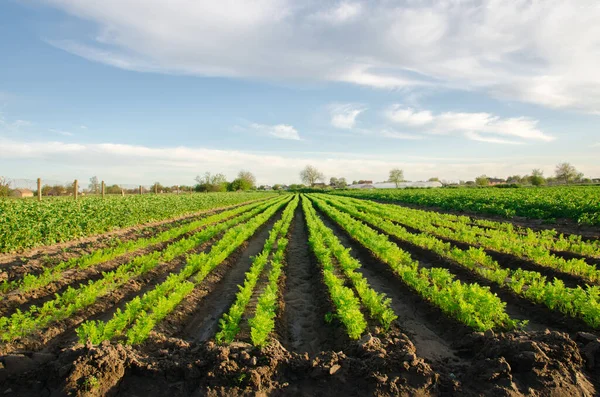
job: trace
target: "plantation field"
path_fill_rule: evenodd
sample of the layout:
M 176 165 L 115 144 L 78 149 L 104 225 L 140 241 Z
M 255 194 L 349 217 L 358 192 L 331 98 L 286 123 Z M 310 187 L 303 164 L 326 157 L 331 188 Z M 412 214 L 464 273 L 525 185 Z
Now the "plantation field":
M 54 244 L 130 226 L 176 217 L 216 207 L 238 204 L 243 202 L 270 197 L 273 193 L 256 193 L 225 193 L 166 195 L 139 195 L 96 197 L 83 197 L 76 201 L 71 198 L 47 198 L 40 202 L 33 199 L 18 200 L 10 199 L 0 199 L 0 253 L 15 251 L 42 245 Z
M 349 190 L 339 191 L 334 193 L 358 198 L 375 199 L 390 202 L 404 203 L 455 211 L 467 211 L 475 213 L 496 215 L 509 218 L 515 216 L 552 221 L 559 219 L 567 219 L 579 224 L 600 225 L 600 186 L 557 186 L 555 187 L 529 188 L 454 188 L 432 189 L 397 189 L 375 190 Z
M 180 208 L 145 209 L 164 221 L 132 229 L 115 237 L 99 236 L 65 246 L 40 248 L 0 257 L 0 375 L 2 389 L 19 396 L 64 395 L 255 395 L 442 395 L 471 396 L 487 395 L 592 396 L 600 394 L 600 232 L 584 237 L 551 230 L 532 230 L 512 223 L 411 208 L 379 202 L 397 200 L 394 191 L 387 197 L 370 197 L 371 192 L 345 192 L 361 198 L 329 194 L 240 194 L 175 197 Z M 146 215 L 106 229 L 147 222 Z M 102 232 L 94 219 L 87 234 Z

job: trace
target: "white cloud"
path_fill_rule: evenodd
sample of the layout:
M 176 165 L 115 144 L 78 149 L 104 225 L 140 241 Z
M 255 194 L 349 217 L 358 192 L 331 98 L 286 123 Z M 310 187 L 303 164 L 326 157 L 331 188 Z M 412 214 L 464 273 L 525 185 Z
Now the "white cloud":
M 404 108 L 399 105 L 393 105 L 386 113 L 387 118 L 392 122 L 412 127 L 421 127 L 425 133 L 434 134 L 446 134 L 457 133 L 462 134 L 469 139 L 492 143 L 503 143 L 508 144 L 523 143 L 527 141 L 541 141 L 548 142 L 556 139 L 546 134 L 537 127 L 538 121 L 533 119 L 522 117 L 502 118 L 489 113 L 446 112 L 435 115 L 429 111 L 416 111 L 411 108 Z M 506 136 L 519 139 L 519 141 L 502 139 Z
M 352 129 L 355 125 L 357 116 L 366 110 L 366 108 L 360 105 L 348 104 L 335 104 L 330 106 L 331 120 L 331 125 L 337 128 L 344 129 Z
M 311 16 L 313 18 L 318 21 L 322 21 L 334 24 L 344 23 L 356 19 L 361 13 L 363 9 L 362 3 L 354 2 L 346 2 L 344 1 L 328 9 L 318 11 Z
M 402 108 L 401 105 L 396 104 L 391 106 L 386 113 L 388 119 L 394 122 L 411 126 L 420 126 L 431 123 L 433 120 L 433 114 L 429 111 L 415 111 L 411 108 Z
M 295 140 L 299 140 L 301 139 L 297 130 L 293 126 L 284 124 L 272 125 L 266 125 L 254 123 L 250 125 L 253 129 L 267 134 L 280 139 Z
M 89 128 L 85 125 L 80 125 L 80 128 L 86 130 Z
M 291 0 L 223 1 L 147 0 L 141 7 L 139 0 L 40 0 L 98 26 L 96 38 L 88 42 L 75 34 L 71 37 L 53 37 L 49 42 L 74 54 L 125 69 L 210 76 L 225 76 L 280 81 L 338 81 L 380 88 L 403 88 L 421 85 L 483 91 L 492 95 L 534 103 L 553 108 L 568 108 L 600 113 L 600 74 L 596 72 L 600 61 L 600 8 L 595 0 L 502 1 L 496 0 L 456 1 L 384 1 L 298 2 Z
M 365 179 L 382 180 L 386 178 L 390 168 L 397 167 L 404 169 L 407 179 L 423 180 L 435 175 L 445 179 L 471 179 L 483 173 L 493 176 L 503 176 L 528 173 L 534 168 L 541 168 L 550 176 L 558 159 L 551 158 L 514 158 L 489 161 L 484 158 L 473 159 L 422 157 L 402 156 L 407 159 L 399 162 L 396 155 L 391 157 L 366 155 L 359 153 L 294 153 L 290 155 L 211 149 L 185 146 L 173 147 L 152 147 L 112 143 L 69 143 L 54 141 L 22 142 L 0 138 L 0 168 L 8 164 L 19 169 L 18 177 L 33 178 L 38 177 L 40 170 L 52 164 L 52 178 L 70 180 L 77 178 L 83 181 L 95 174 L 109 183 L 150 184 L 158 180 L 167 184 L 191 184 L 196 175 L 205 171 L 221 172 L 230 178 L 234 177 L 240 169 L 250 169 L 257 177 L 259 183 L 293 183 L 299 181 L 298 174 L 306 164 L 313 164 L 327 176 L 343 176 L 349 179 Z M 579 170 L 590 176 L 600 175 L 600 165 L 592 159 L 586 162 L 579 156 L 575 164 Z

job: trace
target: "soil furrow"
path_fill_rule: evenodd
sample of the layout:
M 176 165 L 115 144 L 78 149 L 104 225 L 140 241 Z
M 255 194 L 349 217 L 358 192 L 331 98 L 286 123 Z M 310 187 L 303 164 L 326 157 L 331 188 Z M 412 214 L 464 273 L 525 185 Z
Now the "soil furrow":
M 275 222 L 281 218 L 282 208 L 277 213 L 268 220 L 249 240 L 238 258 L 229 266 L 219 265 L 195 290 L 203 291 L 204 299 L 201 299 L 193 305 L 193 316 L 186 321 L 186 325 L 182 333 L 185 339 L 196 341 L 205 341 L 213 337 L 218 330 L 218 321 L 235 301 L 239 286 L 243 284 L 246 273 L 251 266 L 253 257 L 261 252 L 264 244 Z M 198 300 L 198 295 L 192 297 Z
M 323 284 L 321 271 L 308 243 L 308 233 L 304 215 L 301 206 L 297 207 L 290 227 L 291 233 L 287 251 L 285 273 L 285 287 L 283 292 L 284 310 L 279 324 L 284 327 L 285 331 L 277 331 L 280 335 L 285 336 L 281 342 L 289 350 L 297 352 L 314 354 L 329 347 L 331 338 L 330 325 L 325 322 L 325 315 L 329 310 L 327 293 Z
M 384 293 L 392 300 L 391 306 L 398 318 L 397 322 L 402 331 L 407 334 L 415 345 L 419 356 L 434 362 L 438 361 L 459 360 L 457 352 L 452 347 L 452 338 L 448 338 L 447 326 L 454 330 L 459 329 L 463 335 L 471 331 L 456 323 L 450 324 L 438 321 L 439 310 L 431 307 L 401 282 L 386 264 L 380 262 L 372 253 L 350 237 L 348 233 L 323 213 L 319 211 L 319 215 L 327 227 L 332 229 L 343 245 L 351 249 L 351 255 L 363 264 L 358 270 L 368 281 L 372 288 L 379 293 Z

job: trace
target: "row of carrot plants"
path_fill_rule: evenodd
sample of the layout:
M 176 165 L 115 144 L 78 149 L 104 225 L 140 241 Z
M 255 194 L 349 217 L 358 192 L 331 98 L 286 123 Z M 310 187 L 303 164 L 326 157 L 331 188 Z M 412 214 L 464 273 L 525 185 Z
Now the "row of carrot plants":
M 509 254 L 521 258 L 525 258 L 540 266 L 550 268 L 562 272 L 578 276 L 590 282 L 600 282 L 600 271 L 593 265 L 589 264 L 582 258 L 565 259 L 554 254 L 541 244 L 516 239 L 500 231 L 489 231 L 485 236 L 472 227 L 438 219 L 433 220 L 434 215 L 427 212 L 403 208 L 398 206 L 381 204 L 370 202 L 371 208 L 378 208 L 387 218 L 406 226 L 440 237 L 503 253 Z M 349 199 L 353 202 L 366 205 L 364 200 Z
M 550 250 L 568 252 L 597 258 L 600 257 L 600 240 L 586 240 L 580 235 L 575 234 L 565 235 L 559 232 L 555 229 L 547 229 L 536 231 L 528 228 L 516 226 L 512 223 L 508 222 L 501 222 L 484 219 L 471 218 L 463 216 L 448 215 L 451 221 L 455 216 L 459 222 L 469 225 L 477 226 L 482 228 L 503 231 L 523 236 L 524 240 L 536 244 L 542 245 Z M 447 214 L 434 213 L 437 215 L 446 216 Z M 486 234 L 485 230 L 481 233 Z
M 215 337 L 218 343 L 228 343 L 232 342 L 240 331 L 240 322 L 255 289 L 258 281 L 266 266 L 270 262 L 271 266 L 275 261 L 281 263 L 287 246 L 287 241 L 286 237 L 296 208 L 299 200 L 297 194 L 294 199 L 290 202 L 284 211 L 281 219 L 276 222 L 269 234 L 269 236 L 265 242 L 262 252 L 254 258 L 251 266 L 246 275 L 244 282 L 236 296 L 236 300 L 220 320 L 220 328 Z
M 449 316 L 476 330 L 482 331 L 490 329 L 511 329 L 519 326 L 518 322 L 510 318 L 505 309 L 506 304 L 502 301 L 486 287 L 476 284 L 462 283 L 454 278 L 453 274 L 442 268 L 423 268 L 406 252 L 393 243 L 385 236 L 347 214 L 329 205 L 316 195 L 310 195 L 311 200 L 315 203 L 317 207 L 342 227 L 357 241 L 372 252 L 383 262 L 389 265 L 402 281 L 422 297 L 436 306 Z
M 562 281 L 557 279 L 550 282 L 538 272 L 526 271 L 521 269 L 513 270 L 503 268 L 481 248 L 471 247 L 465 251 L 426 233 L 412 234 L 403 227 L 387 219 L 395 217 L 388 209 L 383 210 L 376 204 L 368 202 L 358 203 L 352 200 L 326 199 L 326 202 L 360 220 L 372 225 L 401 240 L 414 245 L 434 252 L 440 256 L 451 261 L 476 273 L 480 276 L 503 287 L 507 287 L 515 293 L 535 303 L 542 304 L 553 310 L 557 310 L 565 315 L 575 318 L 579 318 L 592 327 L 596 328 L 600 327 L 600 286 L 588 286 L 584 289 L 580 287 L 572 288 L 566 287 Z
M 339 267 L 342 271 L 345 277 L 351 282 L 359 297 L 363 305 L 368 311 L 371 317 L 377 321 L 387 330 L 391 324 L 397 317 L 390 306 L 391 300 L 382 293 L 380 294 L 371 288 L 366 278 L 360 273 L 355 270 L 361 268 L 361 263 L 350 254 L 350 249 L 343 246 L 333 231 L 324 224 L 322 220 L 318 217 L 312 204 L 306 199 L 306 206 L 305 206 L 307 222 L 314 230 L 315 235 L 318 236 L 315 240 L 316 254 L 318 250 L 318 257 L 329 267 L 331 262 Z
M 46 302 L 40 307 L 33 305 L 25 312 L 18 310 L 10 316 L 0 317 L 0 339 L 7 342 L 26 336 L 54 322 L 68 318 L 82 309 L 91 306 L 99 298 L 106 295 L 122 286 L 129 281 L 146 273 L 163 263 L 167 263 L 204 243 L 237 224 L 243 222 L 268 208 L 281 199 L 275 199 L 263 204 L 250 211 L 229 220 L 209 226 L 188 238 L 182 239 L 167 246 L 164 250 L 137 257 L 113 271 L 103 273 L 101 278 L 95 281 L 90 280 L 87 284 L 82 284 L 76 288 L 70 287 L 61 294 L 56 294 L 55 298 Z
M 582 236 L 573 234 L 566 237 L 555 230 L 534 231 L 530 229 L 516 228 L 511 224 L 484 220 L 472 220 L 468 217 L 444 214 L 432 211 L 425 211 L 390 205 L 384 205 L 388 208 L 393 208 L 396 212 L 412 216 L 417 215 L 435 225 L 468 232 L 478 236 L 510 242 L 514 245 L 535 246 L 548 251 L 569 252 L 589 257 L 600 258 L 600 241 L 584 241 Z M 490 224 L 497 226 L 490 228 Z
M 229 226 L 222 230 L 227 230 L 221 239 L 215 243 L 208 253 L 203 252 L 198 254 L 189 255 L 184 266 L 179 273 L 172 274 L 162 283 L 143 295 L 135 298 L 126 304 L 124 310 L 117 309 L 112 319 L 106 322 L 98 321 L 88 321 L 82 324 L 76 331 L 81 342 L 89 341 L 95 344 L 100 343 L 105 340 L 122 339 L 128 344 L 139 344 L 146 340 L 153 328 L 179 305 L 184 298 L 213 270 L 255 233 L 257 229 L 269 219 L 284 205 L 288 202 L 291 196 L 282 199 L 268 201 L 265 211 L 245 219 L 247 222 Z
M 72 269 L 77 269 L 82 270 L 107 261 L 113 260 L 119 257 L 150 246 L 166 242 L 175 239 L 207 225 L 238 215 L 262 204 L 260 202 L 241 206 L 237 208 L 229 210 L 176 227 L 166 230 L 155 236 L 123 242 L 111 247 L 97 250 L 91 253 L 80 256 L 64 261 L 53 267 L 45 268 L 43 272 L 37 275 L 31 274 L 26 274 L 22 278 L 10 280 L 4 280 L 0 286 L 0 291 L 5 293 L 17 289 L 22 292 L 29 292 L 40 288 L 60 279 L 64 271 Z
M 367 327 L 367 323 L 361 311 L 361 305 L 359 300 L 352 289 L 344 285 L 344 280 L 336 275 L 336 270 L 331 259 L 331 252 L 325 245 L 323 238 L 319 231 L 319 227 L 316 224 L 314 212 L 311 214 L 311 205 L 307 198 L 303 198 L 303 210 L 305 214 L 309 235 L 309 244 L 322 268 L 323 278 L 336 311 L 335 315 L 345 327 L 348 335 L 352 339 L 359 339 Z

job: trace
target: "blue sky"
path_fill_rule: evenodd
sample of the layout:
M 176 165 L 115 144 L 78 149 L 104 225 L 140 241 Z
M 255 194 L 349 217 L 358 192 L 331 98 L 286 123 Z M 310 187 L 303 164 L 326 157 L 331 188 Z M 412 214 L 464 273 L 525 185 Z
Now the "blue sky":
M 10 178 L 87 179 L 94 175 L 111 183 L 146 183 L 189 184 L 197 174 L 222 172 L 232 179 L 241 168 L 253 171 L 260 183 L 297 183 L 300 168 L 313 163 L 327 176 L 384 181 L 390 168 L 402 167 L 408 180 L 420 180 L 435 176 L 448 180 L 471 179 L 480 174 L 503 177 L 542 168 L 549 176 L 558 162 L 569 161 L 590 177 L 600 177 L 600 132 L 600 78 L 596 68 L 600 63 L 600 7 L 594 2 L 547 1 L 326 1 L 258 0 L 250 2 L 230 1 L 147 0 L 142 7 L 139 0 L 6 0 L 0 6 L 0 174 Z

